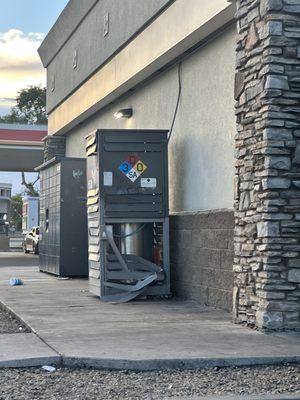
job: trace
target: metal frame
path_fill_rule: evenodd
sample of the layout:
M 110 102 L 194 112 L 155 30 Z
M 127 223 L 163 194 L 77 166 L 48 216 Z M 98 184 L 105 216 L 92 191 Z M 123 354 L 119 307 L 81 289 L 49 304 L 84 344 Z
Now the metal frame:
M 143 296 L 152 295 L 163 295 L 167 296 L 170 295 L 170 261 L 169 238 L 169 217 L 164 218 L 152 219 L 143 219 L 139 218 L 135 219 L 121 219 L 109 218 L 105 220 L 102 213 L 100 211 L 100 232 L 103 234 L 107 225 L 115 224 L 134 223 L 156 223 L 154 222 L 162 223 L 163 229 L 163 268 L 165 275 L 164 283 L 157 286 L 149 286 L 142 292 Z M 104 283 L 106 279 L 105 273 L 107 272 L 106 263 L 106 237 L 100 239 L 100 265 L 105 267 L 103 268 L 100 267 L 100 297 L 108 295 L 108 291 Z

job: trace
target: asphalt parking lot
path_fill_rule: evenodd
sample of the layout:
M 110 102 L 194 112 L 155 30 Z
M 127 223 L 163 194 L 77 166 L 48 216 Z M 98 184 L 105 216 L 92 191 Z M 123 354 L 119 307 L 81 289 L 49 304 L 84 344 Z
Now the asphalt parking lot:
M 3 267 L 19 267 L 34 266 L 38 266 L 39 264 L 39 256 L 31 254 L 24 254 L 24 253 L 20 251 L 21 252 L 0 252 L 0 268 Z

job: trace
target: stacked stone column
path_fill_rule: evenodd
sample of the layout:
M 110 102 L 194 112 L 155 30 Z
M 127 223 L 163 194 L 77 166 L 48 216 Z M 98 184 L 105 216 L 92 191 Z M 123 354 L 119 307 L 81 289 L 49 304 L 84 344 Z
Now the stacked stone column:
M 46 162 L 50 160 L 55 157 L 64 157 L 65 155 L 65 137 L 61 136 L 53 136 L 49 135 L 45 137 L 44 142 L 44 162 Z
M 300 0 L 238 0 L 237 5 L 237 21 L 238 27 L 236 83 L 235 90 L 237 123 L 236 146 L 235 236 L 234 285 L 234 321 L 269 330 L 287 330 L 300 329 L 300 122 Z

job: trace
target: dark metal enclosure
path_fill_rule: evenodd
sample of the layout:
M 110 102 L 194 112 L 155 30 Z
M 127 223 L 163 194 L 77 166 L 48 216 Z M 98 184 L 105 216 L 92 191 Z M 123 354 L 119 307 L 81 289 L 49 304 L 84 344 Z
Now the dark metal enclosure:
M 140 295 L 170 295 L 169 244 L 168 172 L 168 131 L 158 130 L 98 130 L 88 135 L 86 144 L 87 154 L 88 222 L 89 232 L 89 276 L 91 292 L 101 297 L 102 300 L 121 302 L 129 300 Z
M 86 199 L 86 160 L 78 158 L 55 158 L 37 168 L 40 173 L 41 186 L 40 207 L 40 243 L 39 247 L 40 261 L 40 271 L 47 272 L 62 277 L 72 277 L 79 276 L 84 277 L 88 275 L 88 254 Z

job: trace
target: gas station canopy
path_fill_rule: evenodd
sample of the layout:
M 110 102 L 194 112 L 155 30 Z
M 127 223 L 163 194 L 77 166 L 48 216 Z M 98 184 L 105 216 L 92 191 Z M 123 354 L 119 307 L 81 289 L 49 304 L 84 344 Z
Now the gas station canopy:
M 18 171 L 29 172 L 34 171 L 34 168 L 43 163 L 43 143 L 42 139 L 47 135 L 47 126 L 35 125 L 2 124 L 0 125 L 0 171 Z

